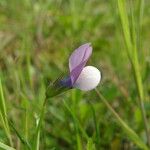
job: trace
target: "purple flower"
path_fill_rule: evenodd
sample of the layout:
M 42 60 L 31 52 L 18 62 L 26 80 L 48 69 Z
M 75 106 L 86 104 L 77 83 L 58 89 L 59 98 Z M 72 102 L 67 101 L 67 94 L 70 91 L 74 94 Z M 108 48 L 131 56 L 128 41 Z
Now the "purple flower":
M 86 91 L 91 90 L 97 86 L 100 81 L 101 78 L 100 71 L 96 68 L 92 66 L 85 66 L 92 53 L 92 48 L 90 43 L 85 43 L 87 44 L 82 45 L 74 51 L 71 55 L 69 59 L 69 69 L 70 73 L 69 76 L 63 79 L 59 80 L 52 85 L 48 87 L 48 93 L 51 92 L 54 94 L 52 95 L 57 95 L 57 93 L 59 93 L 67 89 L 76 88 Z M 53 93 L 52 90 L 52 88 L 53 89 Z
M 82 45 L 74 51 L 71 55 L 69 59 L 69 67 L 70 73 L 69 77 L 64 80 L 62 80 L 63 84 L 66 86 L 73 88 L 73 87 L 78 88 L 85 91 L 90 90 L 97 86 L 100 81 L 101 75 L 100 77 L 100 73 L 98 69 L 92 66 L 85 66 L 92 53 L 92 48 L 90 43 L 85 43 L 87 44 Z

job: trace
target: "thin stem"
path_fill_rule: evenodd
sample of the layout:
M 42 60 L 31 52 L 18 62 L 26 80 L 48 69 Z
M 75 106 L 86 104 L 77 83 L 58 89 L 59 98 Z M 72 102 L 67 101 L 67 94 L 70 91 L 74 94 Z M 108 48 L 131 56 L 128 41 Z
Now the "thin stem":
M 140 68 L 139 70 L 139 64 L 137 56 L 137 54 L 135 60 L 132 64 L 133 69 L 134 77 L 135 80 L 138 93 L 138 98 L 139 96 L 138 100 L 139 104 L 140 111 L 141 109 L 141 113 L 143 120 L 144 126 L 147 139 L 147 144 L 150 148 L 150 134 L 148 126 L 148 120 L 147 120 L 145 108 L 144 103 L 144 96 L 143 87 L 140 71 L 139 72 Z
M 150 135 L 148 126 L 148 122 L 146 116 L 146 114 L 144 105 L 143 100 L 139 99 L 140 105 L 141 110 L 143 118 L 145 128 L 147 139 L 147 143 L 150 148 Z
M 95 89 L 96 93 L 98 96 L 106 106 L 111 112 L 113 115 L 117 120 L 120 125 L 128 135 L 133 142 L 141 148 L 145 150 L 149 150 L 149 149 L 145 144 L 139 137 L 135 132 L 135 131 L 132 130 L 121 118 L 117 113 L 107 101 L 103 96 L 97 89 Z
M 144 9 L 144 2 L 145 4 L 144 0 L 139 0 L 138 11 L 139 9 L 138 13 L 139 11 L 138 18 L 139 16 L 137 23 L 137 45 L 138 49 L 136 48 L 135 58 L 135 62 L 132 64 L 134 72 L 135 80 L 136 80 L 136 84 L 139 95 L 139 103 L 140 107 L 143 120 L 146 134 L 147 138 L 147 144 L 150 148 L 150 132 L 148 126 L 148 121 L 146 115 L 146 111 L 144 105 L 144 90 L 142 82 L 142 79 L 140 71 L 140 65 L 138 59 L 138 55 L 137 51 L 141 49 L 141 36 L 142 24 Z M 134 21 L 134 16 L 133 19 Z M 133 4 L 132 5 L 133 7 Z
M 13 146 L 12 137 L 11 138 L 10 128 L 8 123 L 7 112 L 6 105 L 6 101 L 4 97 L 4 94 L 2 85 L 1 78 L 0 79 L 0 117 L 3 124 L 4 129 L 8 138 L 10 145 Z
M 42 124 L 42 119 L 43 121 L 46 107 L 47 98 L 46 97 L 43 103 L 42 108 L 42 109 L 40 113 L 40 116 L 38 124 L 36 130 L 35 135 L 35 139 L 33 147 L 34 150 L 38 150 L 39 148 L 39 144 L 40 132 Z

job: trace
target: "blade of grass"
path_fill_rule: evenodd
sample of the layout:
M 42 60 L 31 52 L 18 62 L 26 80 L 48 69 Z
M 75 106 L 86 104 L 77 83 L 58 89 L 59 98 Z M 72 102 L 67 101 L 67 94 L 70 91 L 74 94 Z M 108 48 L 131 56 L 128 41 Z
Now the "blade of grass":
M 146 113 L 144 105 L 144 90 L 142 80 L 142 76 L 140 70 L 141 72 L 140 65 L 138 59 L 137 45 L 139 45 L 135 42 L 137 41 L 136 38 L 136 32 L 135 21 L 133 11 L 131 8 L 132 20 L 131 18 L 132 22 L 132 28 L 133 42 L 134 40 L 133 44 L 134 48 L 133 59 L 134 57 L 133 61 L 132 66 L 134 74 L 134 78 L 135 80 L 138 93 L 139 99 L 139 104 L 141 111 L 142 115 L 145 128 L 145 130 L 147 138 L 147 143 L 149 147 L 150 145 L 150 134 L 148 126 L 148 121 L 146 117 Z M 133 4 L 130 5 L 133 6 Z M 140 31 L 140 29 L 137 30 Z M 139 23 L 140 25 L 140 22 Z
M 30 144 L 19 132 L 15 127 L 11 120 L 9 120 L 9 123 L 15 133 L 20 140 L 22 144 L 26 146 L 29 150 L 31 150 L 31 148 Z
M 136 22 L 138 31 L 137 29 L 137 45 L 138 49 L 141 49 L 141 27 L 143 19 L 144 10 L 145 2 L 144 0 L 138 0 L 137 3 L 137 21 Z
M 5 150 L 17 150 L 15 149 L 14 148 L 7 145 L 1 142 L 0 143 L 0 148 L 4 149 Z
M 82 147 L 81 138 L 79 134 L 79 133 L 76 134 L 77 142 L 77 150 L 83 150 Z
M 124 0 L 118 0 L 118 7 L 122 24 L 124 25 L 122 25 L 124 36 L 124 40 L 126 41 L 127 51 L 128 56 L 130 60 L 132 60 L 131 53 L 131 51 L 130 51 L 132 48 L 131 38 L 130 34 L 129 25 L 128 17 L 126 13 L 123 12 L 125 12 L 125 8 L 123 4 Z
M 36 142 L 35 146 L 35 150 L 39 150 L 40 146 L 40 128 L 37 132 L 36 140 L 35 144 Z M 37 119 L 37 127 L 39 125 L 39 121 L 41 120 Z
M 106 106 L 111 112 L 116 119 L 120 126 L 121 127 L 122 127 L 125 132 L 134 143 L 140 148 L 144 150 L 149 150 L 149 149 L 146 145 L 133 130 L 124 122 L 112 107 L 103 96 L 97 89 L 95 89 L 96 93 L 98 96 Z
M 39 144 L 40 136 L 40 132 L 42 124 L 42 122 L 44 118 L 45 111 L 47 99 L 45 99 L 41 110 L 39 119 L 36 129 L 33 142 L 33 150 L 39 150 Z
M 9 124 L 8 126 L 8 121 L 6 116 L 7 116 L 6 106 L 4 96 L 2 85 L 1 78 L 0 79 L 0 117 L 2 121 L 5 132 L 9 140 L 11 147 L 13 145 L 11 136 L 10 131 Z
M 26 106 L 25 111 L 24 117 L 25 121 L 25 124 L 24 131 L 25 129 L 24 133 L 25 131 L 24 135 L 25 133 L 25 138 L 28 139 L 28 125 L 29 121 L 28 123 L 28 117 L 27 104 L 24 105 L 26 105 L 25 108 Z
M 133 5 L 131 5 L 132 8 L 130 9 L 131 17 L 131 31 L 130 28 L 129 21 L 126 8 L 126 4 L 125 0 L 118 0 L 118 6 L 120 17 L 121 19 L 124 36 L 125 42 L 127 47 L 127 51 L 128 57 L 132 66 L 133 73 L 134 75 L 134 79 L 136 84 L 137 92 L 138 90 L 139 102 L 139 107 L 140 107 L 143 120 L 146 134 L 147 138 L 147 142 L 150 147 L 150 136 L 149 132 L 148 123 L 146 116 L 146 114 L 144 106 L 144 91 L 142 82 L 142 78 L 141 74 L 140 65 L 138 59 L 138 57 L 137 46 L 139 42 L 139 40 L 137 44 L 137 35 L 141 32 L 136 33 L 137 30 L 140 31 L 140 26 L 138 26 L 138 30 L 135 26 L 135 21 L 133 13 Z M 143 11 L 143 7 L 142 5 L 140 9 L 138 10 L 142 11 L 138 14 L 140 14 L 139 20 L 139 24 L 141 24 L 142 15 Z M 144 2 L 141 1 L 141 4 L 144 5 Z

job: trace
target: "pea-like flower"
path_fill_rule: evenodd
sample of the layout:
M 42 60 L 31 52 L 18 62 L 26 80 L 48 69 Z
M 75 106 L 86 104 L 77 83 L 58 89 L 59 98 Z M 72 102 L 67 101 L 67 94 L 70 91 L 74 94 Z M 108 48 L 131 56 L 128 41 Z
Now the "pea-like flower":
M 90 43 L 89 43 L 82 45 L 74 51 L 71 55 L 69 59 L 69 68 L 70 74 L 65 78 L 61 78 L 57 80 L 52 84 L 49 85 L 46 92 L 47 97 L 51 97 L 56 95 L 66 90 L 74 88 L 77 88 L 84 91 L 88 91 L 94 89 L 99 83 L 101 79 L 101 75 L 99 70 L 96 68 L 92 66 L 85 66 L 92 53 L 92 48 Z

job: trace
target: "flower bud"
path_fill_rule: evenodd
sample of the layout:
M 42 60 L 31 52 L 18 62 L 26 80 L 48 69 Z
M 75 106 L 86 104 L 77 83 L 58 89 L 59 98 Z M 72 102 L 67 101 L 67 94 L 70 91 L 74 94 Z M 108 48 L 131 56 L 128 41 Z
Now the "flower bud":
M 93 89 L 96 88 L 96 87 L 99 83 L 101 79 L 101 74 L 99 70 L 95 67 L 91 66 L 87 66 L 85 67 L 84 67 L 78 78 L 74 84 L 73 87 L 77 88 L 84 91 L 88 91 Z

